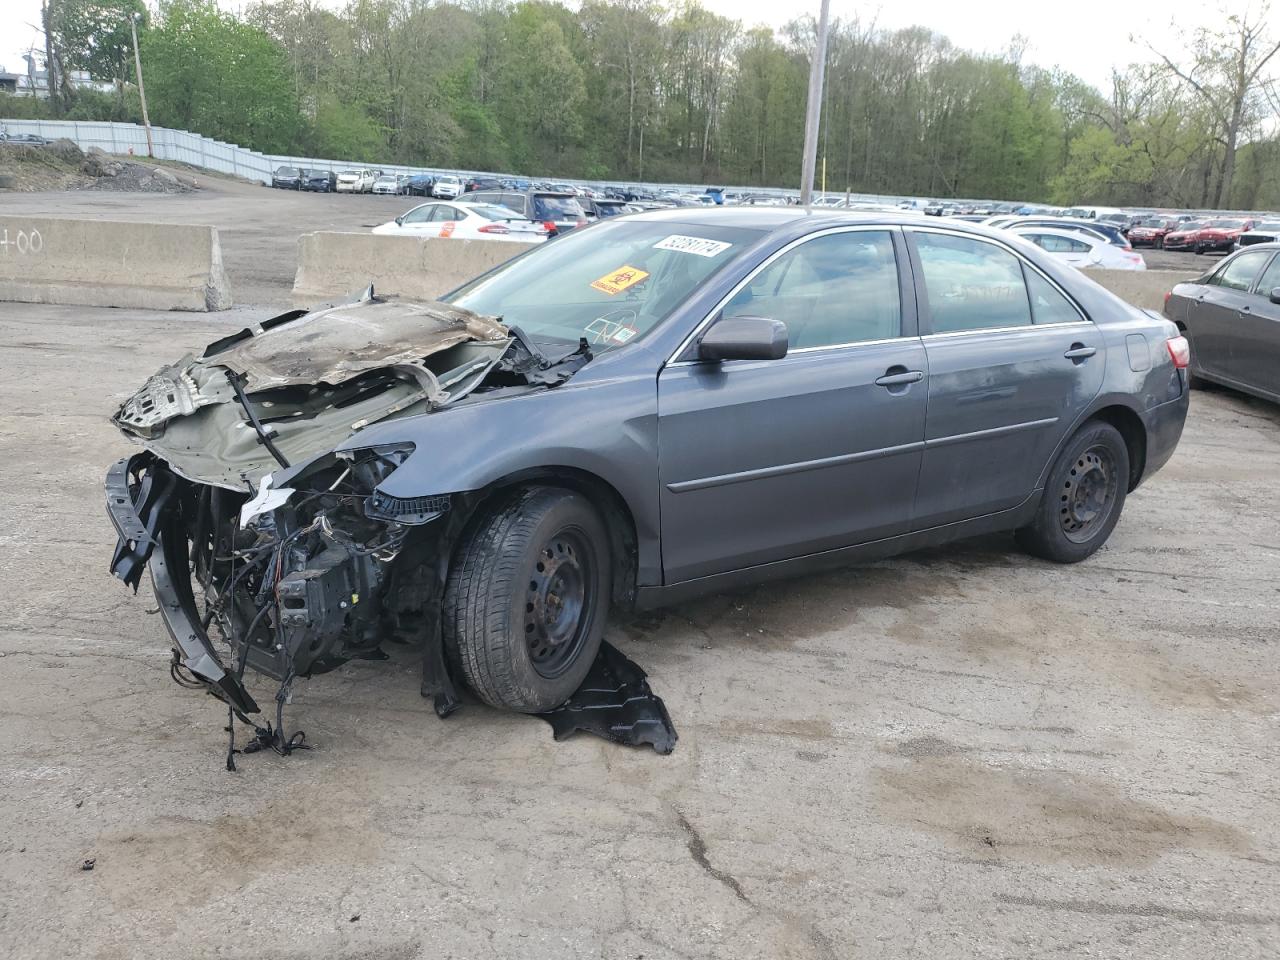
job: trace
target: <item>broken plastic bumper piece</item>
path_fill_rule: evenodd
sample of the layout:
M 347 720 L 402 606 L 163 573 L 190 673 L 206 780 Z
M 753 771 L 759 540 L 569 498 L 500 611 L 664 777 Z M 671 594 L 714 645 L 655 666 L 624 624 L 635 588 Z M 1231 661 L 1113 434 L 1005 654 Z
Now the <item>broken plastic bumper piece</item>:
M 174 643 L 175 658 L 190 674 L 207 686 L 212 693 L 242 714 L 259 713 L 259 707 L 239 679 L 224 670 L 200 618 L 190 584 L 186 535 L 176 528 L 178 478 L 146 451 L 116 462 L 107 474 L 106 497 L 108 514 L 119 536 L 109 570 L 136 591 L 145 568 L 149 568 L 161 616 Z

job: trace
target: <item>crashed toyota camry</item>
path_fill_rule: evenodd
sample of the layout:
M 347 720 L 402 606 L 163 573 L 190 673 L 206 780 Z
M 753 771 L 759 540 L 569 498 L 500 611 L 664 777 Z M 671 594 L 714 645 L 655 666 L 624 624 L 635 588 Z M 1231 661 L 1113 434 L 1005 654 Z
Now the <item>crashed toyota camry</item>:
M 248 670 L 276 679 L 278 707 L 292 682 L 356 658 L 377 659 L 388 640 L 412 643 L 423 651 L 423 692 L 445 716 L 464 687 L 496 707 L 537 714 L 558 707 L 581 685 L 600 649 L 609 608 L 632 609 L 1005 529 L 1033 554 L 1063 563 L 1085 559 L 1108 539 L 1128 494 L 1173 454 L 1187 413 L 1187 345 L 1170 321 L 1136 309 L 1022 241 L 969 226 L 779 208 L 658 211 L 598 224 L 532 250 L 433 303 L 366 295 L 348 304 L 286 314 L 226 337 L 158 372 L 116 411 L 113 422 L 141 449 L 109 470 L 106 504 L 120 536 L 111 570 L 136 589 L 147 566 L 172 643 L 174 678 L 211 691 L 243 718 L 260 710 L 245 684 Z

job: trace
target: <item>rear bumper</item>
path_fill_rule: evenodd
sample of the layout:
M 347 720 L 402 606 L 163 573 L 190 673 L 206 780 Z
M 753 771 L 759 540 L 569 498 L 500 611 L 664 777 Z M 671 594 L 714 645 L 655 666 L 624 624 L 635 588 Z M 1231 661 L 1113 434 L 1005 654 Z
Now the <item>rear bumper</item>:
M 1141 415 L 1146 428 L 1147 442 L 1146 461 L 1143 474 L 1139 482 L 1144 482 L 1166 464 L 1173 454 L 1181 437 L 1189 408 L 1190 394 L 1187 382 L 1187 374 L 1185 370 L 1177 372 L 1182 386 L 1181 395 L 1149 409 Z

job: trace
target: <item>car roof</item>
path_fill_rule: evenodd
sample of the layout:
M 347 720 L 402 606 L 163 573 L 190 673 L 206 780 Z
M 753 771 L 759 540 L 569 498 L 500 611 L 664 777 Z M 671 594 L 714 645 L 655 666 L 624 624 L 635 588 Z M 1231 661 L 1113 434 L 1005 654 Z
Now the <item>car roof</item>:
M 999 231 L 973 230 L 974 224 L 946 221 L 940 224 L 936 218 L 926 218 L 915 212 L 862 211 L 823 207 L 779 206 L 732 206 L 724 207 L 698 205 L 692 206 L 651 210 L 632 215 L 627 219 L 679 223 L 692 226 L 729 226 L 766 231 L 775 231 L 786 227 L 818 229 L 848 225 L 872 225 L 934 227 L 940 226 L 984 236 L 999 236 Z

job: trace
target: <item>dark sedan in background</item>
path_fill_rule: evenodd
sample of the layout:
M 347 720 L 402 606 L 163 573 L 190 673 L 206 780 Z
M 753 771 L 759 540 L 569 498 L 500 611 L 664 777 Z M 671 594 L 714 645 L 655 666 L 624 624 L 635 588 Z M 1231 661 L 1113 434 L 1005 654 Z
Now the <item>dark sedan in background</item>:
M 1191 372 L 1194 378 L 1211 381 L 1280 403 L 1280 242 L 1252 245 L 1221 261 L 1214 270 L 1194 281 L 1177 284 L 1166 298 L 1164 313 L 1181 329 L 1191 345 Z
M 305 191 L 318 192 L 336 192 L 337 176 L 332 170 L 306 170 L 300 188 Z
M 424 687 L 440 699 L 455 677 L 492 705 L 533 713 L 557 707 L 581 684 L 600 647 L 609 606 L 644 607 L 997 531 L 1011 531 L 1031 554 L 1066 564 L 1088 558 L 1109 539 L 1129 493 L 1171 457 L 1187 417 L 1186 342 L 1172 322 L 1131 306 L 1038 248 L 1003 233 L 916 217 L 770 207 L 696 207 L 612 218 L 534 248 L 431 304 L 375 297 L 310 313 L 294 311 L 228 337 L 160 372 L 117 412 L 115 424 L 146 451 L 119 462 L 108 477 L 108 507 L 121 535 L 112 570 L 135 587 L 148 561 L 181 674 L 244 712 L 258 709 L 238 678 L 246 666 L 284 683 L 357 657 L 374 658 L 384 640 L 405 636 L 425 651 Z M 206 631 L 212 622 L 230 646 L 219 653 Z
M 302 169 L 296 167 L 280 166 L 272 174 L 271 187 L 277 188 L 297 190 L 301 188 L 306 175 Z

